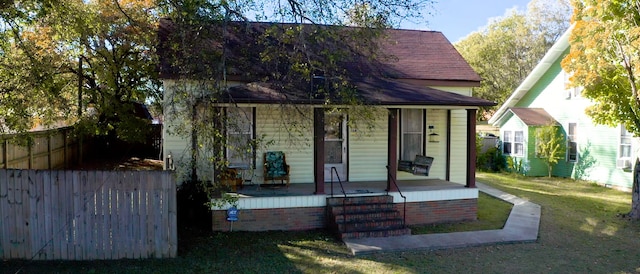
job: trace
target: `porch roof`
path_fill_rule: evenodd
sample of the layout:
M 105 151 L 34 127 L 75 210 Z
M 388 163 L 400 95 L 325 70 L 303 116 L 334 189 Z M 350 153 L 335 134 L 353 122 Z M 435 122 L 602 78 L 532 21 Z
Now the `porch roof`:
M 541 126 L 551 124 L 549 123 L 555 124 L 559 123 L 547 112 L 541 108 L 511 108 L 508 110 L 515 115 L 524 123 L 528 126 Z
M 354 79 L 350 82 L 356 87 L 357 93 L 355 96 L 362 100 L 365 104 L 374 105 L 439 105 L 462 106 L 492 106 L 496 104 L 491 101 L 426 87 L 405 83 L 398 80 L 386 78 L 376 78 L 368 77 L 366 78 Z M 285 92 L 277 91 L 270 83 L 258 82 L 253 82 L 236 86 L 229 88 L 227 96 L 222 100 L 226 102 L 245 103 L 266 104 L 283 103 L 308 104 L 323 104 L 326 98 L 314 98 L 313 94 L 306 90 L 300 90 L 290 89 Z M 331 101 L 337 102 L 344 101 L 342 97 L 334 96 Z

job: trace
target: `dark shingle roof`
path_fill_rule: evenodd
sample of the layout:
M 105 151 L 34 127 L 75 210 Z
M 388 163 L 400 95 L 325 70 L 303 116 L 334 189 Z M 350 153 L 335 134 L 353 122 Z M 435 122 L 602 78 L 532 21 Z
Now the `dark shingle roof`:
M 549 125 L 550 123 L 557 124 L 559 123 L 548 113 L 544 109 L 540 108 L 510 108 L 509 110 L 527 125 L 530 126 L 538 126 Z
M 294 24 L 254 23 L 234 23 L 228 24 L 226 35 L 219 27 L 201 28 L 197 32 L 208 32 L 204 35 L 188 36 L 186 39 L 198 53 L 206 52 L 202 57 L 219 55 L 224 44 L 227 65 L 226 71 L 229 78 L 246 83 L 228 89 L 228 100 L 236 102 L 271 103 L 284 101 L 302 103 L 323 103 L 323 100 L 310 98 L 311 81 L 297 74 L 287 75 L 290 68 L 286 58 L 278 59 L 281 55 L 302 55 L 317 63 L 335 62 L 336 77 L 329 74 L 327 79 L 335 79 L 347 81 L 357 89 L 357 94 L 365 103 L 388 105 L 445 105 L 468 106 L 493 106 L 494 102 L 426 87 L 422 85 L 410 84 L 403 80 L 420 80 L 435 81 L 439 83 L 448 82 L 450 86 L 479 86 L 480 78 L 445 37 L 441 32 L 386 29 L 374 42 L 380 47 L 373 54 L 366 43 L 354 38 L 363 29 L 348 27 L 303 25 L 301 34 L 309 39 L 303 43 L 291 38 L 284 43 L 280 35 L 299 26 Z M 173 65 L 183 53 L 168 41 L 175 26 L 170 20 L 161 20 L 159 36 L 161 42 L 158 48 L 161 62 L 161 75 L 165 78 L 177 77 L 178 71 Z M 196 64 L 195 73 L 220 69 L 215 59 L 193 58 L 189 62 Z M 323 36 L 321 28 L 336 28 L 333 35 Z M 327 57 L 319 52 L 335 52 L 339 57 Z M 193 37 L 208 37 L 205 41 L 199 41 Z M 341 98 L 330 98 L 339 103 Z M 280 51 L 279 56 L 272 51 Z M 286 75 L 278 78 L 273 75 Z M 226 37 L 222 43 L 222 36 Z
M 388 75 L 394 78 L 400 78 L 434 80 L 446 80 L 481 81 L 480 77 L 469 65 L 443 34 L 441 32 L 433 31 L 401 30 L 389 29 L 384 32 L 389 36 L 384 40 L 382 48 L 385 52 L 397 58 L 397 62 L 385 62 L 389 67 L 389 71 L 395 71 L 397 75 Z

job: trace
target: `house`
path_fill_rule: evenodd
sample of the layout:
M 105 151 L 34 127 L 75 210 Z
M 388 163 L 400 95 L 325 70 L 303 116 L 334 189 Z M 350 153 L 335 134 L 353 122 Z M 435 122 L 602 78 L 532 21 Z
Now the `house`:
M 535 153 L 535 130 L 541 126 L 553 123 L 559 126 L 566 140 L 566 154 L 553 169 L 552 176 L 565 177 L 593 181 L 617 188 L 630 189 L 633 183 L 631 171 L 637 145 L 628 131 L 621 125 L 613 127 L 595 124 L 584 110 L 591 104 L 590 100 L 581 96 L 581 88 L 568 88 L 567 84 L 570 75 L 561 68 L 560 62 L 569 52 L 569 28 L 550 49 L 533 70 L 516 89 L 513 93 L 490 119 L 489 123 L 500 128 L 501 148 L 503 153 L 522 163 L 522 173 L 528 176 L 547 176 L 547 168 L 542 161 Z
M 300 230 L 327 227 L 326 207 L 330 196 L 368 196 L 387 193 L 393 197 L 393 207 L 406 214 L 402 225 L 476 220 L 478 191 L 475 187 L 475 119 L 478 106 L 495 105 L 489 101 L 472 97 L 472 88 L 480 85 L 480 78 L 441 32 L 386 29 L 378 39 L 380 50 L 387 58 L 371 60 L 353 44 L 334 46 L 346 39 L 314 39 L 321 42 L 313 52 L 348 48 L 350 54 L 344 54 L 337 62 L 337 70 L 346 69 L 346 81 L 363 104 L 355 106 L 342 102 L 340 96 L 331 92 L 320 94 L 316 89 L 332 79 L 325 74 L 308 79 L 270 80 L 257 76 L 279 67 L 256 55 L 263 49 L 254 49 L 264 44 L 254 41 L 272 31 L 285 33 L 298 25 L 291 24 L 241 23 L 239 27 L 229 29 L 224 43 L 212 43 L 223 49 L 223 44 L 231 45 L 225 55 L 230 56 L 229 64 L 238 59 L 251 60 L 249 64 L 228 65 L 228 87 L 215 106 L 229 118 L 239 118 L 241 127 L 226 132 L 242 140 L 254 140 L 261 136 L 266 147 L 258 147 L 241 155 L 227 149 L 225 153 L 230 163 L 244 174 L 248 168 L 250 180 L 239 191 L 239 220 L 234 223 L 234 230 Z M 263 166 L 266 151 L 282 151 L 289 166 L 289 186 L 278 190 L 255 190 L 252 185 L 265 186 L 273 181 L 264 178 Z M 169 111 L 165 111 L 164 155 L 171 155 L 174 163 L 191 158 L 189 137 L 172 134 L 171 127 L 184 122 Z M 398 170 L 398 161 L 413 161 L 418 154 L 434 158 L 429 171 L 419 175 Z M 165 100 L 180 87 L 180 79 L 186 77 L 172 72 L 163 72 Z M 213 207 L 213 230 L 229 230 L 229 224 L 226 220 L 226 208 Z M 280 44 L 289 54 L 299 48 L 271 38 L 265 41 Z M 163 20 L 160 32 L 171 33 L 174 27 L 171 21 Z M 354 115 L 363 105 L 369 118 L 365 122 Z M 314 35 L 314 28 L 332 27 L 304 25 L 305 34 Z M 341 33 L 359 30 L 343 27 Z M 325 104 L 329 100 L 335 100 L 335 106 Z

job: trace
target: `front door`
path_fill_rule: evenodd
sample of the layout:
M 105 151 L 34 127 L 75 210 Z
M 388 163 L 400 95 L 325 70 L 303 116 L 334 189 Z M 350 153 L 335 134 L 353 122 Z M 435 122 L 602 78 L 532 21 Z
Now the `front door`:
M 343 114 L 331 113 L 325 113 L 325 125 L 324 129 L 325 133 L 324 139 L 325 143 L 324 160 L 325 160 L 324 173 L 325 181 L 330 182 L 333 176 L 334 183 L 338 181 L 338 177 L 343 182 L 347 181 L 347 170 L 346 166 L 347 160 L 347 129 L 345 116 Z

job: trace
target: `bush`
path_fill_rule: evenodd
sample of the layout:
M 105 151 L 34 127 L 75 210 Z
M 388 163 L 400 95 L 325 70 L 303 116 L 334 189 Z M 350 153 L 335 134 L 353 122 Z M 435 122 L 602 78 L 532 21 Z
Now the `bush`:
M 506 170 L 507 164 L 506 158 L 501 152 L 498 148 L 489 148 L 486 152 L 482 153 L 478 156 L 476 164 L 478 169 L 482 171 L 497 172 Z

